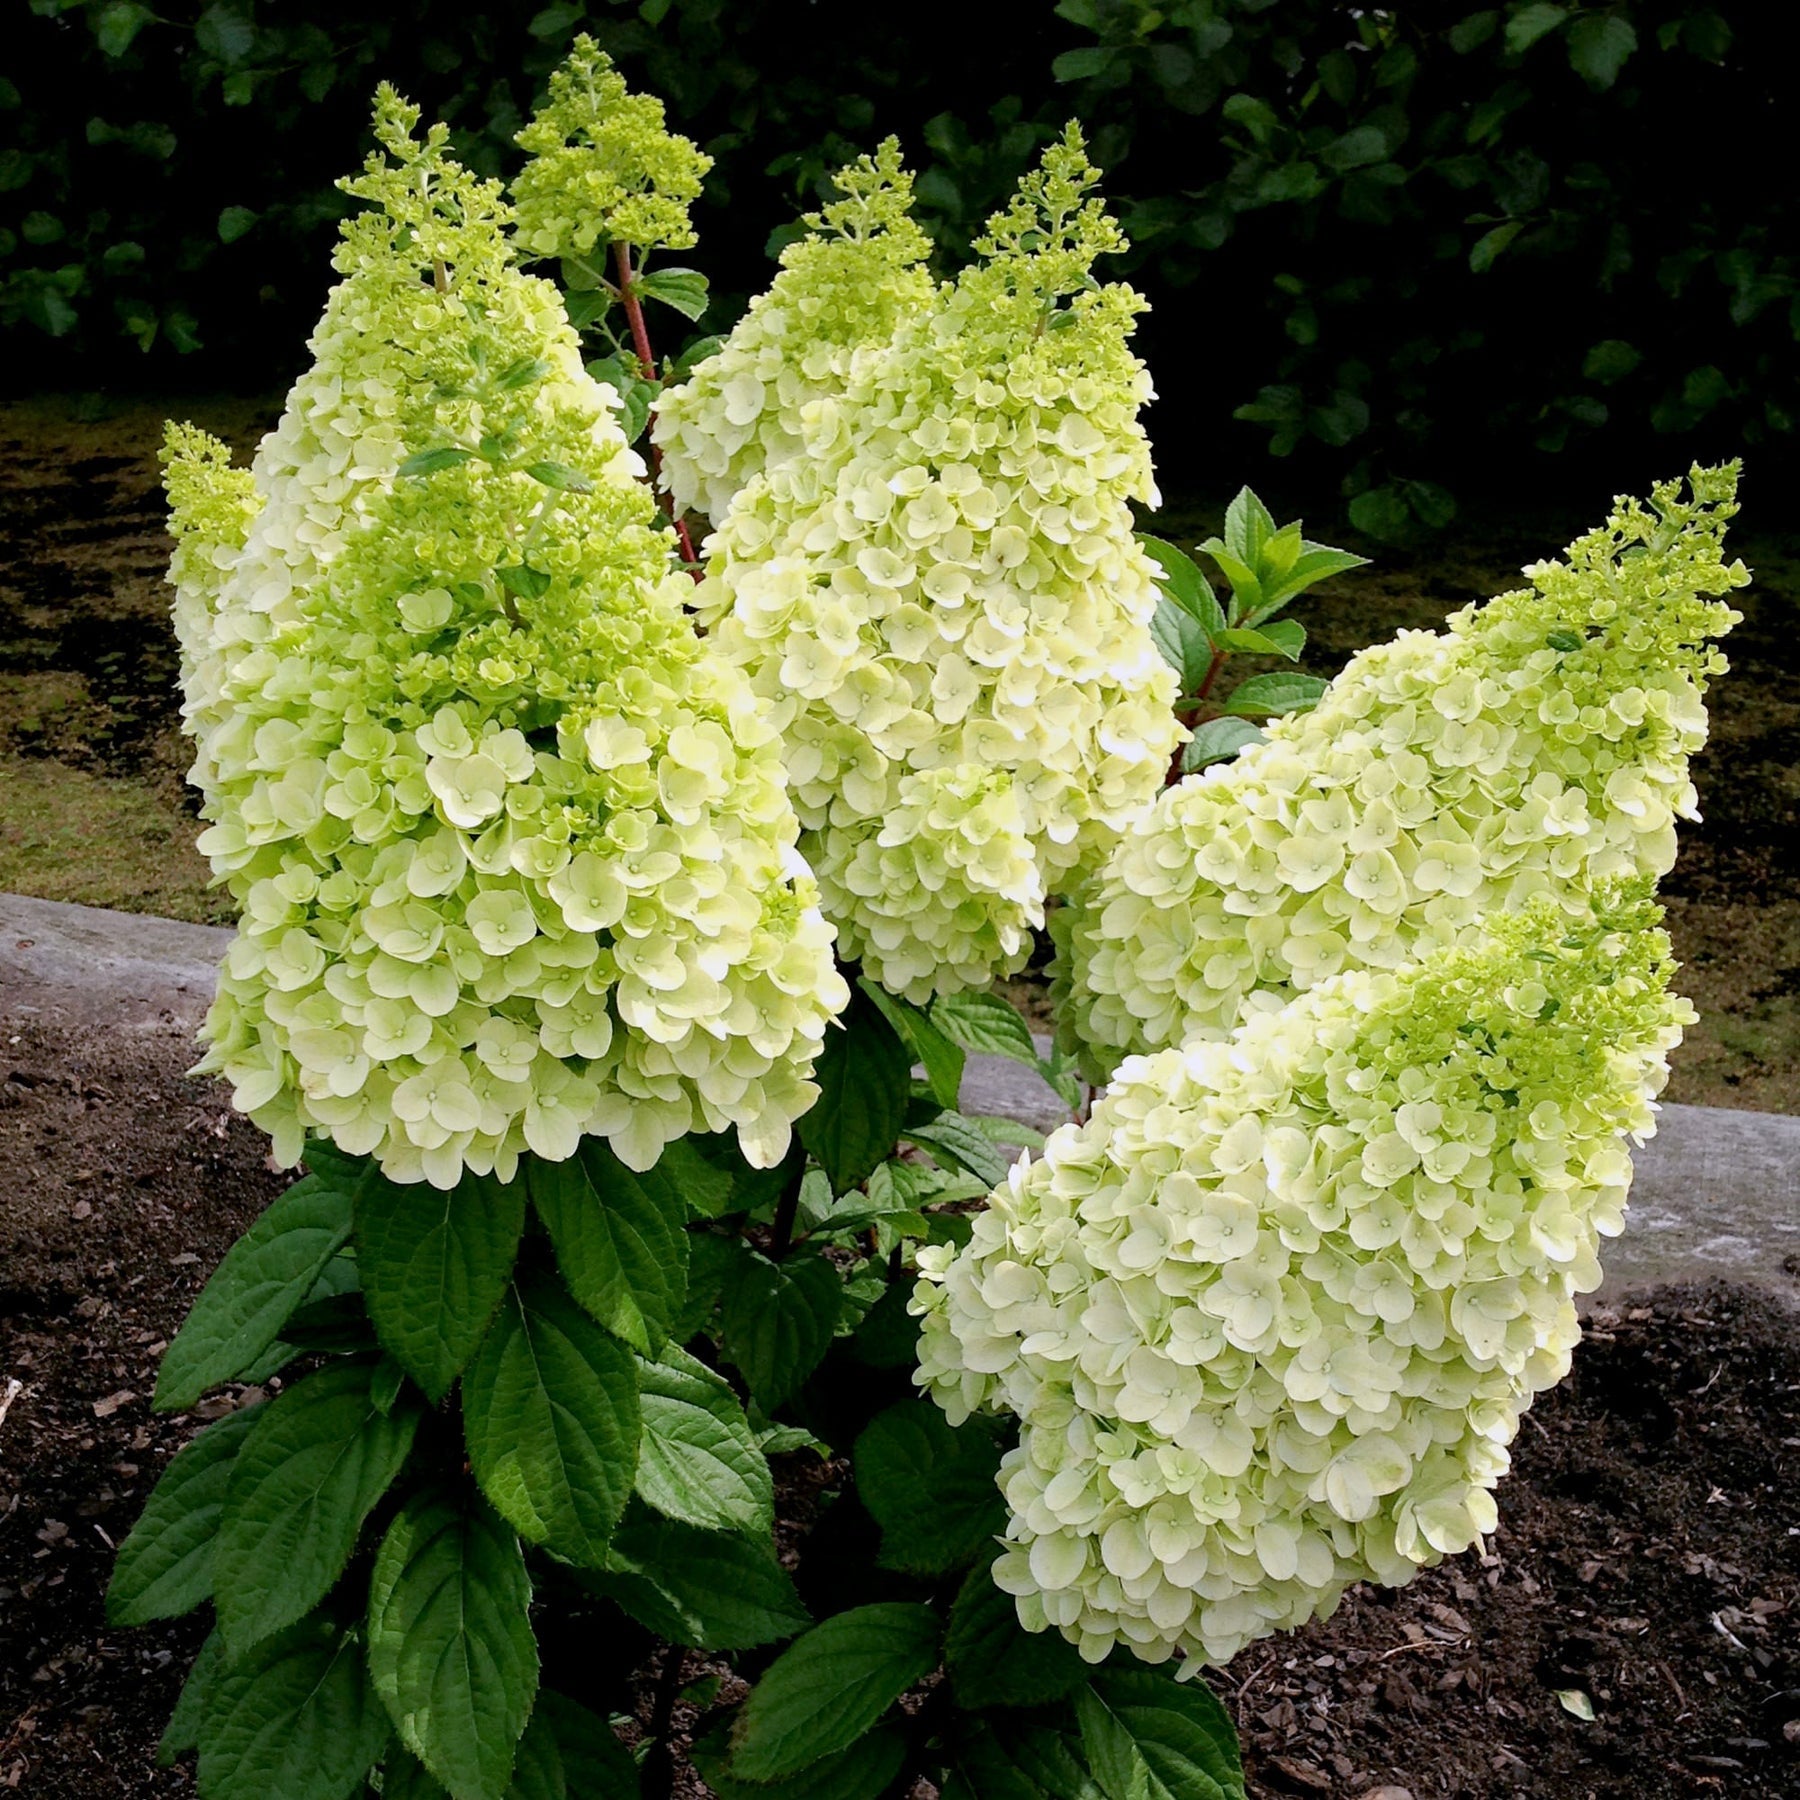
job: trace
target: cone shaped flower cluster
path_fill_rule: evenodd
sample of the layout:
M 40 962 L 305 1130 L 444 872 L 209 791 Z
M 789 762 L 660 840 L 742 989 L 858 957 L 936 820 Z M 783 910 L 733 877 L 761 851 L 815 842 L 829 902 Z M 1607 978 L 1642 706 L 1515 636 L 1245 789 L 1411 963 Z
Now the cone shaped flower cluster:
M 645 249 L 689 249 L 697 240 L 688 213 L 713 163 L 690 139 L 666 130 L 664 104 L 653 96 L 633 93 L 591 36 L 578 34 L 567 60 L 550 76 L 547 102 L 515 139 L 531 157 L 512 185 L 518 245 L 526 258 L 587 259 L 614 241 Z
M 508 1176 L 522 1151 L 567 1158 L 585 1132 L 603 1136 L 636 1168 L 683 1131 L 736 1129 L 752 1162 L 776 1161 L 815 1091 L 807 1076 L 829 1018 L 848 998 L 803 864 L 772 731 L 741 674 L 699 641 L 682 606 L 688 587 L 612 411 L 617 396 L 587 377 L 555 289 L 517 271 L 503 199 L 448 158 L 442 126 L 415 138 L 416 111 L 385 89 L 377 105 L 378 154 L 347 190 L 374 204 L 346 226 L 311 366 L 246 476 L 200 433 L 173 432 L 169 468 L 188 708 L 209 827 L 200 843 L 243 911 L 207 1027 L 208 1059 L 290 1162 L 311 1130 L 376 1157 L 394 1178 L 452 1184 L 464 1168 Z
M 978 1407 L 1010 1408 L 1023 1430 L 1000 1475 L 1012 1520 L 995 1576 L 1031 1630 L 1053 1626 L 1095 1661 L 1121 1641 L 1142 1658 L 1223 1662 L 1251 1639 L 1328 1612 L 1351 1581 L 1399 1582 L 1493 1528 L 1492 1495 L 1525 1405 L 1564 1373 L 1579 1333 L 1572 1297 L 1598 1284 L 1597 1239 L 1619 1231 L 1631 1166 L 1620 1134 L 1648 1135 L 1670 1048 L 1692 1011 L 1667 993 L 1668 948 L 1644 879 L 1570 909 L 1548 895 L 1497 921 L 1490 933 L 1395 972 L 1350 970 L 1279 1008 L 1257 1010 L 1228 1038 L 1127 1060 L 1088 1124 L 1058 1130 L 1040 1161 L 1017 1165 L 962 1252 L 922 1251 L 920 1379 L 956 1420 Z
M 1098 862 L 1128 818 L 1156 793 L 1180 729 L 1171 714 L 1176 685 L 1148 630 L 1157 599 L 1153 567 L 1133 537 L 1130 500 L 1155 500 L 1147 442 L 1137 416 L 1151 389 L 1127 339 L 1142 302 L 1128 288 L 1093 283 L 1092 263 L 1123 240 L 1089 189 L 1097 177 L 1072 129 L 977 244 L 982 257 L 881 352 L 854 357 L 844 392 L 801 409 L 802 447 L 741 490 L 714 534 L 696 604 L 720 650 L 746 669 L 777 723 L 804 844 L 844 951 L 882 985 L 915 1001 L 986 983 L 1023 962 L 1049 896 Z
M 1706 739 L 1705 686 L 1726 664 L 1710 643 L 1740 617 L 1718 597 L 1750 579 L 1720 552 L 1737 485 L 1735 463 L 1656 488 L 1651 506 L 1620 500 L 1607 525 L 1570 546 L 1566 560 L 1527 568 L 1532 586 L 1455 614 L 1441 633 L 1410 631 L 1355 656 L 1313 712 L 1273 722 L 1265 741 L 1172 787 L 1135 821 L 1079 903 L 1056 920 L 1070 993 L 1066 1016 L 1097 1080 L 1122 1056 L 1228 1034 L 1258 990 L 1283 999 L 1348 968 L 1392 967 L 1454 941 L 1488 915 L 1546 891 L 1578 913 L 1596 881 L 1638 873 L 1660 877 L 1675 859 L 1675 818 L 1694 816 L 1688 761 Z
M 910 216 L 913 177 L 901 166 L 898 141 L 891 138 L 834 177 L 842 199 L 807 217 L 808 234 L 782 251 L 780 272 L 767 293 L 756 298 L 719 350 L 658 400 L 651 436 L 662 454 L 662 475 L 680 512 L 696 508 L 715 522 L 723 519 L 733 498 L 753 477 L 800 454 L 804 439 L 802 413 L 809 403 L 843 396 L 860 362 L 884 354 L 898 328 L 927 310 L 937 290 L 924 265 L 932 244 Z

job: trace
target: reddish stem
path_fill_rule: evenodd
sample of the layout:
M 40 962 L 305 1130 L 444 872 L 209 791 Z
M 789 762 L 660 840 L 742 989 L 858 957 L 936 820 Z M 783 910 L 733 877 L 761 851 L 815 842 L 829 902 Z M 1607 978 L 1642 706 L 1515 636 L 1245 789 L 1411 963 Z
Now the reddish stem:
M 614 246 L 619 292 L 629 325 L 633 345 L 644 379 L 656 385 L 661 385 L 642 307 L 637 294 L 628 245 L 617 241 Z M 698 560 L 685 519 L 676 514 L 673 499 L 661 482 L 662 458 L 658 447 L 651 441 L 647 446 L 653 489 L 676 531 L 685 561 L 692 566 Z M 699 569 L 691 567 L 690 572 L 696 582 L 701 579 Z
M 1190 728 L 1194 725 L 1216 679 L 1230 655 L 1229 651 L 1213 650 L 1208 669 L 1196 693 L 1194 706 L 1181 716 L 1181 722 Z M 1178 748 L 1173 755 L 1165 785 L 1181 780 L 1181 767 L 1182 749 Z

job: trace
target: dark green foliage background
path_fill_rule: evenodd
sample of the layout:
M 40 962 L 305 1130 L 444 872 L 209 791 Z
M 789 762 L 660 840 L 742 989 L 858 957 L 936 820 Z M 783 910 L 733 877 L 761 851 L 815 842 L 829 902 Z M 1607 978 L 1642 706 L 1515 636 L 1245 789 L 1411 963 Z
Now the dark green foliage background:
M 926 222 L 954 255 L 1050 131 L 1073 113 L 1086 121 L 1135 245 L 1127 264 L 1156 304 L 1142 339 L 1166 401 L 1152 420 L 1163 466 L 1181 478 L 1241 467 L 1257 449 L 1303 457 L 1309 487 L 1328 477 L 1372 535 L 1398 538 L 1445 522 L 1456 490 L 1508 459 L 1576 452 L 1603 458 L 1615 487 L 1689 457 L 1750 447 L 1763 474 L 1796 440 L 1800 238 L 1778 8 L 1741 0 L 1621 0 L 1611 5 L 1422 3 L 1379 12 L 1329 0 L 1033 0 L 867 6 L 827 0 L 553 0 L 553 4 L 228 0 L 152 9 L 133 0 L 12 0 L 0 100 L 0 314 L 15 385 L 274 385 L 298 370 L 326 282 L 338 176 L 357 158 L 373 83 L 386 78 L 454 126 L 462 154 L 494 173 L 515 166 L 510 139 L 575 30 L 590 29 L 719 161 L 697 220 L 719 300 L 709 328 L 766 279 L 768 243 L 849 152 L 897 130 L 917 167 Z

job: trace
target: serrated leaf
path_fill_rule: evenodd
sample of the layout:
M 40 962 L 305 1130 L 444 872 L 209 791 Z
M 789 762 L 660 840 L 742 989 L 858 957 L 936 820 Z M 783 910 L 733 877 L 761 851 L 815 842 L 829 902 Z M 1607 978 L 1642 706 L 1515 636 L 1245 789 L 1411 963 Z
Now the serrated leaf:
M 389 1739 L 389 1723 L 370 1687 L 362 1649 L 355 1637 L 316 1617 L 293 1624 L 233 1664 L 220 1661 L 198 1729 L 198 1788 L 210 1800 L 343 1800 L 357 1788 Z
M 350 1194 L 322 1178 L 309 1176 L 287 1189 L 233 1245 L 204 1288 L 162 1361 L 153 1404 L 157 1411 L 185 1410 L 212 1386 L 236 1378 L 269 1348 L 292 1312 L 306 1299 L 324 1268 L 351 1234 L 353 1208 Z
M 626 1505 L 641 1437 L 636 1370 L 629 1350 L 594 1324 L 551 1276 L 533 1273 L 510 1285 L 463 1383 L 462 1402 L 465 1435 L 474 1475 L 499 1514 L 521 1535 L 576 1564 L 598 1565 Z
M 928 1151 L 938 1160 L 964 1170 L 991 1188 L 1005 1180 L 1010 1163 L 1000 1152 L 986 1132 L 955 1112 L 941 1111 L 926 1125 L 904 1127 L 902 1138 Z
M 653 1354 L 662 1344 L 685 1295 L 689 1242 L 685 1227 L 687 1204 L 676 1189 L 685 1163 L 665 1152 L 656 1169 L 642 1176 L 626 1168 L 603 1141 L 588 1138 L 574 1158 L 553 1164 L 532 1159 L 526 1170 L 531 1202 L 550 1236 L 561 1272 L 575 1298 L 599 1323 L 640 1351 Z
M 255 27 L 251 19 L 231 6 L 217 2 L 202 13 L 195 25 L 195 41 L 200 50 L 226 64 L 234 64 L 243 60 L 250 54 L 255 42 Z
M 400 1362 L 433 1403 L 441 1399 L 473 1355 L 510 1279 L 524 1225 L 525 1184 L 467 1174 L 448 1192 L 425 1183 L 397 1184 L 372 1171 L 359 1186 L 354 1214 L 357 1257 L 368 1311 L 382 1346 Z
M 1367 564 L 1369 559 L 1330 547 L 1304 542 L 1300 554 L 1286 574 L 1269 588 L 1263 609 L 1249 618 L 1254 625 L 1270 611 L 1283 605 L 1318 583 L 1333 576 Z
M 715 355 L 726 341 L 721 335 L 709 335 L 696 338 L 685 345 L 673 365 L 671 374 L 675 381 L 685 381 L 700 365 Z
M 879 1413 L 859 1435 L 851 1457 L 857 1496 L 882 1529 L 880 1566 L 931 1575 L 964 1566 L 989 1551 L 1005 1528 L 1006 1509 L 996 1483 L 1002 1449 L 995 1429 L 983 1419 L 952 1428 L 936 1404 L 909 1398 Z
M 1290 661 L 1297 660 L 1304 648 L 1307 636 L 1305 628 L 1299 621 L 1283 618 L 1268 620 L 1256 627 L 1258 634 L 1276 646 L 1277 652 Z
M 594 492 L 594 483 L 587 475 L 567 465 L 552 461 L 540 461 L 528 465 L 525 472 L 540 483 L 556 491 L 586 494 Z
M 440 446 L 417 452 L 403 460 L 396 472 L 401 478 L 420 478 L 470 461 L 473 453 L 465 449 L 449 446 Z
M 1577 19 L 1569 32 L 1567 48 L 1571 67 L 1596 91 L 1605 91 L 1614 85 L 1624 65 L 1637 48 L 1636 32 L 1628 19 L 1617 12 L 1589 12 Z
M 1263 733 L 1246 719 L 1224 717 L 1205 722 L 1196 728 L 1188 744 L 1182 749 L 1182 773 L 1192 773 L 1215 762 L 1230 758 L 1248 744 L 1263 741 Z
M 371 1580 L 368 1622 L 368 1668 L 375 1689 L 405 1746 L 460 1800 L 505 1800 L 517 1746 L 531 1712 L 538 1681 L 538 1652 L 529 1620 L 531 1588 L 517 1536 L 477 1498 L 454 1498 L 440 1491 L 414 1496 L 397 1516 L 382 1543 Z
M 656 1362 L 640 1359 L 637 1372 L 642 1427 L 635 1481 L 637 1495 L 664 1515 L 702 1529 L 767 1531 L 773 1524 L 773 1486 L 769 1468 L 734 1392 L 722 1378 L 686 1352 L 670 1344 Z
M 492 386 L 499 391 L 514 391 L 535 384 L 553 372 L 553 365 L 548 359 L 541 357 L 528 357 L 517 360 L 493 380 Z
M 1015 1600 L 995 1586 L 988 1562 L 984 1559 L 968 1575 L 952 1606 L 946 1634 L 945 1655 L 947 1673 L 959 1704 L 968 1709 L 1041 1706 L 1072 1693 L 1090 1673 L 1078 1651 L 1054 1630 L 1029 1634 L 1019 1624 Z
M 903 1693 L 937 1666 L 941 1628 L 929 1607 L 905 1603 L 877 1603 L 838 1613 L 801 1637 L 772 1664 L 752 1690 L 732 1729 L 732 1774 L 749 1781 L 769 1782 L 791 1775 L 854 1744 Z
M 1197 623 L 1210 639 L 1226 628 L 1225 615 L 1203 572 L 1184 552 L 1165 540 L 1141 532 L 1134 535 L 1162 572 L 1159 584 L 1168 596 Z
M 347 1363 L 317 1371 L 255 1411 L 255 1425 L 233 1462 L 220 1517 L 214 1564 L 214 1604 L 232 1659 L 302 1616 L 326 1596 L 347 1564 L 368 1514 L 393 1481 L 410 1449 L 421 1415 L 412 1405 L 384 1417 L 371 1395 L 371 1366 Z
M 201 1723 L 210 1705 L 224 1667 L 223 1637 L 216 1627 L 206 1637 L 184 1682 L 175 1707 L 159 1740 L 155 1755 L 156 1768 L 169 1768 L 180 1757 L 198 1749 Z
M 1235 1730 L 1221 1704 L 1200 1679 L 1180 1684 L 1170 1676 L 1148 1668 L 1120 1666 L 1095 1671 L 1076 1704 L 1087 1762 L 1108 1800 L 1245 1800 L 1245 1785 Z
M 1160 653 L 1175 673 L 1182 693 L 1193 694 L 1204 683 L 1213 655 L 1212 643 L 1203 627 L 1168 595 L 1160 593 L 1150 626 L 1151 635 Z
M 664 268 L 640 275 L 633 284 L 637 292 L 671 307 L 690 320 L 698 320 L 706 310 L 710 300 L 707 278 L 701 271 L 685 268 Z
M 1520 54 L 1540 39 L 1559 27 L 1567 15 L 1566 6 L 1541 1 L 1518 8 L 1508 19 L 1505 28 L 1506 51 L 1514 55 Z
M 841 1280 L 834 1265 L 822 1255 L 808 1250 L 795 1251 L 777 1264 L 758 1253 L 744 1249 L 731 1270 L 724 1289 L 722 1315 L 724 1354 L 742 1373 L 754 1399 L 769 1412 L 797 1392 L 828 1351 L 842 1308 Z
M 117 60 L 125 55 L 144 26 L 156 18 L 152 9 L 129 0 L 113 0 L 112 4 L 105 5 L 93 19 L 92 28 L 95 42 L 105 56 Z
M 905 1740 L 897 1731 L 884 1727 L 870 1731 L 847 1748 L 814 1763 L 787 1778 L 769 1783 L 747 1781 L 734 1775 L 723 1734 L 694 1744 L 690 1759 L 718 1800 L 877 1800 L 897 1778 L 905 1759 Z
M 1294 672 L 1271 672 L 1252 677 L 1234 689 L 1225 704 L 1225 713 L 1235 716 L 1261 717 L 1307 710 L 1314 706 L 1330 685 L 1322 678 Z
M 1241 488 L 1228 507 L 1224 524 L 1224 544 L 1231 554 L 1249 569 L 1255 571 L 1261 562 L 1264 545 L 1277 531 L 1272 515 L 1253 490 L 1246 485 Z
M 859 1360 L 876 1369 L 911 1368 L 915 1362 L 921 1322 L 908 1311 L 909 1294 L 905 1283 L 894 1283 L 861 1320 L 852 1336 L 852 1345 Z
M 1001 1716 L 967 1721 L 957 1733 L 950 1753 L 951 1775 L 944 1789 L 944 1800 L 1107 1800 L 1069 1738 L 1049 1723 Z
M 495 577 L 503 589 L 516 597 L 529 600 L 539 599 L 547 591 L 553 579 L 549 573 L 522 564 L 497 567 L 494 571 Z
M 201 1432 L 177 1453 L 152 1491 L 137 1523 L 121 1545 L 106 1596 L 106 1618 L 115 1625 L 130 1626 L 184 1614 L 211 1596 L 215 1537 L 232 1464 L 261 1408 L 247 1408 L 225 1416 Z
M 938 996 L 932 1003 L 929 1016 L 944 1034 L 967 1050 L 1004 1056 L 1032 1067 L 1039 1062 L 1037 1046 L 1025 1019 L 1007 1002 L 995 994 L 967 991 L 958 994 Z
M 634 1800 L 641 1790 L 637 1766 L 606 1720 L 560 1693 L 541 1692 L 520 1745 L 507 1800 Z
M 1281 641 L 1264 630 L 1235 627 L 1222 632 L 1217 641 L 1218 648 L 1235 653 L 1257 655 L 1288 655 Z
M 820 1088 L 819 1098 L 797 1123 L 799 1139 L 830 1177 L 834 1194 L 859 1186 L 891 1150 L 905 1114 L 910 1091 L 911 1054 L 877 1005 L 858 988 L 836 1026 L 828 1030 L 812 1076 Z
M 769 1538 L 701 1530 L 661 1516 L 638 1503 L 633 1505 L 609 1546 L 602 1569 L 581 1572 L 582 1585 L 609 1598 L 653 1633 L 702 1651 L 744 1650 L 788 1637 L 812 1623 L 788 1575 L 781 1567 Z
M 908 1046 L 922 1068 L 935 1098 L 946 1108 L 956 1107 L 965 1063 L 965 1050 L 938 1028 L 926 1011 L 890 994 L 866 977 L 860 977 L 858 984 Z

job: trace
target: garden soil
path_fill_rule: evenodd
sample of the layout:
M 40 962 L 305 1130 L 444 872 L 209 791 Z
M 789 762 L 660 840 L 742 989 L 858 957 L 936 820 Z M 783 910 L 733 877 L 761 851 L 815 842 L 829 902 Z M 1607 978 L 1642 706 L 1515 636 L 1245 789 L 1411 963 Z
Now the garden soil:
M 1527 1415 L 1488 1553 L 1459 1559 L 1398 1592 L 1356 1592 L 1330 1623 L 1251 1648 L 1217 1678 L 1241 1727 L 1257 1796 L 1529 1796 L 1536 1800 L 1792 1800 L 1800 1788 L 1800 1277 L 1789 1295 L 1725 1288 L 1659 1290 L 1594 1317 L 1571 1379 Z M 181 1076 L 192 1051 L 182 1032 L 14 1020 L 0 1027 L 0 1398 L 20 1384 L 0 1427 L 0 1787 L 39 1800 L 133 1800 L 192 1794 L 189 1770 L 154 1768 L 153 1747 L 202 1632 L 194 1619 L 131 1631 L 107 1628 L 101 1602 L 113 1555 L 161 1470 L 195 1424 L 150 1413 L 157 1358 L 219 1256 L 281 1185 L 258 1133 L 230 1112 L 222 1089 Z M 820 1465 L 786 1458 L 780 1538 L 790 1552 L 815 1515 Z M 232 1389 L 210 1404 L 214 1415 L 257 1396 Z

